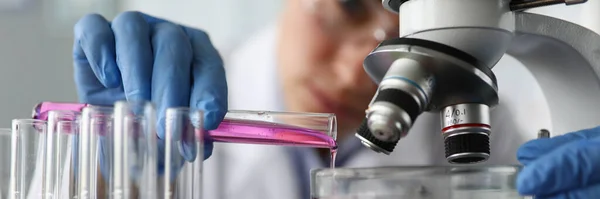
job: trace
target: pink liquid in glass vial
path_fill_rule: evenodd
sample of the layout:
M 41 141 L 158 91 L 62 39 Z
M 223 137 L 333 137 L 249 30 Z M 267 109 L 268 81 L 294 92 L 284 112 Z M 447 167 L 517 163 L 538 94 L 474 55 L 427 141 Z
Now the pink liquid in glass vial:
M 217 129 L 209 131 L 208 133 L 212 140 L 216 142 L 244 143 L 253 144 L 261 144 L 287 146 L 309 147 L 316 148 L 328 148 L 331 152 L 331 166 L 333 169 L 335 160 L 337 148 L 337 144 L 335 140 L 324 132 L 310 129 L 293 126 L 260 121 L 232 120 L 223 120 Z

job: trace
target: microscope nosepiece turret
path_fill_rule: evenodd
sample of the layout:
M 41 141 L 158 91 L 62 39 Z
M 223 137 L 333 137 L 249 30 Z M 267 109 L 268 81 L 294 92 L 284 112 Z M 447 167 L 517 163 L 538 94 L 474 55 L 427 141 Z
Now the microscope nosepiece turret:
M 363 65 L 367 73 L 379 87 L 366 112 L 366 118 L 356 135 L 365 145 L 374 150 L 388 154 L 392 152 L 398 142 L 407 135 L 420 114 L 424 112 L 434 112 L 442 115 L 440 139 L 444 140 L 447 162 L 459 164 L 475 163 L 487 160 L 490 155 L 490 144 L 489 137 L 491 130 L 489 119 L 489 109 L 498 104 L 498 91 L 496 78 L 491 70 L 506 52 L 514 35 L 515 21 L 509 1 L 487 0 L 383 0 L 382 5 L 389 11 L 399 13 L 399 34 L 397 38 L 385 40 L 365 58 Z M 462 110 L 458 115 L 452 114 L 446 115 L 446 112 L 454 112 Z
M 365 59 L 364 66 L 366 71 L 379 86 L 377 91 L 366 112 L 366 118 L 356 134 L 363 144 L 375 151 L 387 154 L 392 153 L 397 143 L 407 134 L 421 113 L 426 112 L 438 112 L 442 117 L 440 129 L 445 145 L 446 160 L 451 163 L 462 164 L 474 163 L 487 160 L 490 155 L 489 135 L 491 130 L 489 119 L 489 109 L 498 103 L 497 86 L 495 77 L 487 65 L 477 61 L 474 57 L 458 49 L 437 42 L 411 38 L 395 38 L 383 42 Z

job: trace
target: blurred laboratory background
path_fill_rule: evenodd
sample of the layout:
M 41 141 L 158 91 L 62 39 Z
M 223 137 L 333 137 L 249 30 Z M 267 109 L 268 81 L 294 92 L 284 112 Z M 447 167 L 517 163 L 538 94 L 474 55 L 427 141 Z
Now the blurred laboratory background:
M 32 106 L 41 101 L 77 101 L 73 78 L 71 50 L 73 41 L 73 26 L 80 17 L 88 13 L 99 13 L 111 20 L 120 12 L 128 10 L 136 10 L 186 25 L 202 29 L 208 32 L 219 51 L 225 56 L 233 50 L 253 33 L 275 21 L 286 0 L 171 0 L 167 1 L 163 0 L 0 0 L 0 111 L 1 127 L 9 127 L 11 118 L 30 117 Z M 556 17 L 580 24 L 600 33 L 600 13 L 592 11 L 600 7 L 600 1 L 594 0 L 585 4 L 568 7 L 561 5 L 536 9 L 529 11 Z

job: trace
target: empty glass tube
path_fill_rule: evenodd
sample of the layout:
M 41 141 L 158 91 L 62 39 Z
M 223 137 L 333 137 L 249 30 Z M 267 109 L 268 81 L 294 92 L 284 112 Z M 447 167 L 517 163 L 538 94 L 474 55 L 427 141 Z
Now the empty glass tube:
M 203 111 L 186 108 L 170 108 L 166 110 L 164 164 L 165 171 L 164 174 L 163 194 L 165 199 L 178 198 L 200 199 L 202 196 L 202 161 L 204 160 L 203 139 Z
M 114 115 L 114 129 L 113 134 L 108 136 L 108 146 L 110 157 L 110 198 L 120 198 L 129 199 L 138 198 L 149 199 L 156 198 L 158 189 L 156 184 L 157 176 L 157 152 L 156 115 L 154 106 L 149 102 L 142 101 L 132 102 L 119 101 L 115 104 Z
M 45 149 L 47 129 L 47 121 L 28 119 L 16 119 L 12 121 L 11 150 L 11 172 L 9 190 L 10 198 L 20 199 L 31 198 L 42 198 L 43 190 L 43 177 Z
M 12 130 L 9 128 L 0 128 L 0 159 L 4 161 L 0 161 L 0 198 L 5 199 L 9 197 L 8 191 L 10 179 L 10 169 L 11 162 L 9 161 L 11 158 L 11 134 Z
M 112 134 L 113 128 L 113 107 L 86 107 L 82 110 L 81 117 L 80 134 L 75 140 L 78 149 L 74 155 L 78 159 L 77 164 L 73 170 L 77 179 L 77 189 L 76 193 L 79 199 L 85 199 L 108 198 L 109 163 L 107 135 Z
M 77 191 L 78 180 L 77 175 L 74 171 L 74 169 L 78 163 L 78 151 L 79 121 L 59 121 L 57 125 L 58 138 L 56 150 L 57 154 L 56 158 L 57 164 L 54 185 L 48 186 L 54 188 L 55 196 L 54 198 L 65 199 L 76 198 L 78 194 Z
M 43 188 L 45 199 L 62 198 L 72 198 L 74 193 L 71 189 L 76 183 L 74 180 L 74 176 L 71 170 L 74 163 L 74 150 L 77 149 L 75 140 L 78 133 L 78 125 L 79 113 L 74 111 L 54 110 L 48 113 L 48 131 L 46 139 L 46 148 L 44 180 Z

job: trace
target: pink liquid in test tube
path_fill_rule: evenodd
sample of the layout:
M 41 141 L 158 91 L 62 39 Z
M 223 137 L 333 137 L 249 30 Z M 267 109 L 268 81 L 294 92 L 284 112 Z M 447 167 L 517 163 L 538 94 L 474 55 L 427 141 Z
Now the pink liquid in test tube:
M 220 142 L 239 143 L 296 146 L 319 148 L 328 148 L 334 150 L 337 148 L 335 138 L 322 131 L 271 122 L 240 119 L 225 118 L 221 123 L 217 129 L 209 131 L 208 134 L 213 141 Z M 74 103 L 48 102 L 43 102 L 34 107 L 33 114 L 33 118 L 38 119 L 47 120 L 47 115 L 50 110 L 61 110 L 82 111 L 82 109 L 90 105 L 86 104 Z
M 333 149 L 338 148 L 335 139 L 323 132 L 322 132 L 305 128 L 260 121 L 253 121 L 230 119 L 226 119 L 221 123 L 217 129 L 208 132 L 209 136 L 216 142 L 227 142 L 238 143 L 261 144 L 291 146 L 313 147 L 314 148 L 328 148 Z

